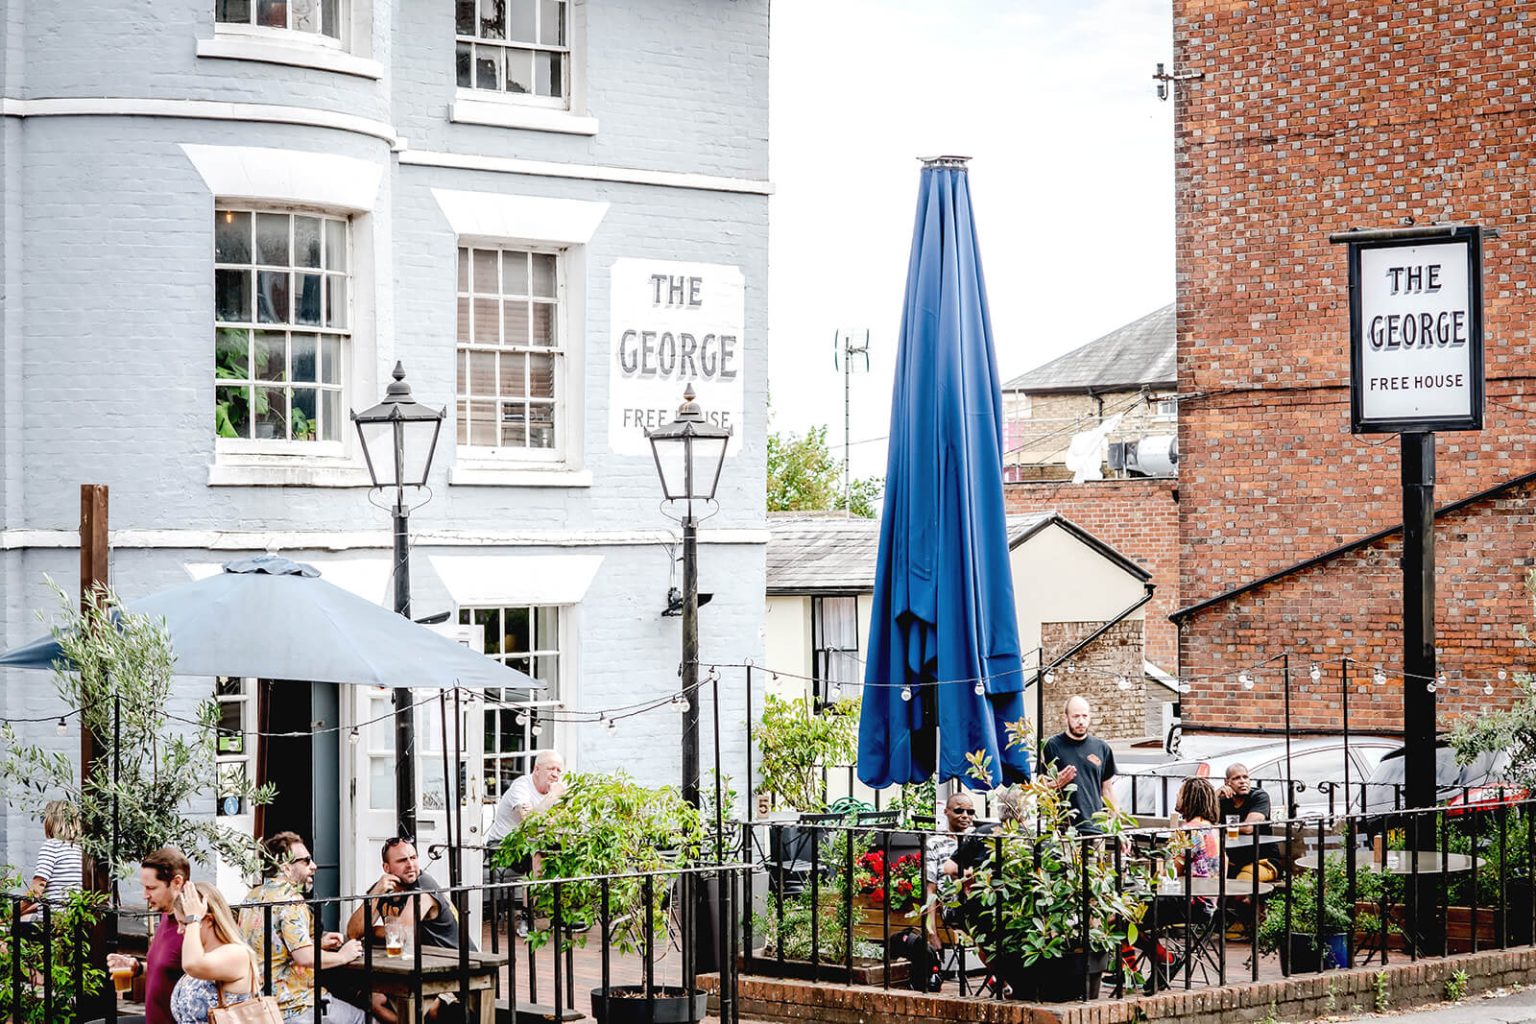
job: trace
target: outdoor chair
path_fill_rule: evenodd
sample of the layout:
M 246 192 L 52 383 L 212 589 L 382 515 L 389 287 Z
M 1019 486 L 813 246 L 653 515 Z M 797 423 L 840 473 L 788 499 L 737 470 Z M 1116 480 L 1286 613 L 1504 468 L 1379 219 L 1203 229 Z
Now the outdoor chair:
M 775 827 L 770 834 L 769 856 L 762 865 L 769 875 L 771 893 L 784 896 L 795 896 L 804 890 L 808 884 L 814 858 L 814 845 L 829 834 L 813 827 L 803 828 L 790 824 Z M 836 825 L 845 821 L 844 815 L 833 814 L 806 814 L 801 816 L 798 826 Z M 824 875 L 831 866 L 823 862 L 820 867 Z

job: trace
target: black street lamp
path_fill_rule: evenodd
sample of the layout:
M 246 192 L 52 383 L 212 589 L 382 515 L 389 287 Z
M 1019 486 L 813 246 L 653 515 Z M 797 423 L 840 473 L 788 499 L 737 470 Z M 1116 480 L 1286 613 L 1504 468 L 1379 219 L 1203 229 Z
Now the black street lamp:
M 683 519 L 682 689 L 686 699 L 682 732 L 682 796 L 695 809 L 700 806 L 699 787 L 698 609 L 699 605 L 696 540 L 698 520 L 694 512 L 694 502 L 713 502 L 731 430 L 708 423 L 696 400 L 690 383 L 673 422 L 647 432 L 666 501 L 685 503 Z
M 410 596 L 408 518 L 410 510 L 404 500 L 404 489 L 425 487 L 446 410 L 429 408 L 413 400 L 401 363 L 397 362 L 383 402 L 363 412 L 352 413 L 374 489 L 394 489 L 393 532 L 395 612 L 410 618 Z M 393 694 L 395 729 L 396 769 L 396 800 L 399 836 L 416 837 L 413 703 L 410 689 L 397 688 Z

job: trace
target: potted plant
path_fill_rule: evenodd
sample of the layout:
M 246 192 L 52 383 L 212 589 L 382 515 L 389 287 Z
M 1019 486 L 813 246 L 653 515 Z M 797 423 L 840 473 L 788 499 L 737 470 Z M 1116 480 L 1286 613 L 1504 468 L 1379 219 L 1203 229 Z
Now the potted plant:
M 67 1024 L 79 1020 L 93 998 L 102 992 L 107 973 L 89 960 L 89 934 L 99 918 L 106 894 L 77 890 L 50 911 L 47 950 L 40 931 L 25 928 L 17 932 L 9 905 L 0 914 L 0 1003 L 11 1015 L 6 1019 L 22 1024 Z M 9 867 L 0 883 L 11 893 L 25 888 L 23 879 Z M 14 987 L 16 979 L 20 979 L 20 988 Z M 77 995 L 83 1005 L 76 1005 Z
M 858 855 L 855 862 L 853 905 L 855 938 L 886 940 L 892 931 L 919 926 L 918 913 L 923 900 L 924 888 L 921 872 L 921 855 L 917 853 L 893 853 L 888 860 L 884 850 L 870 849 Z
M 603 886 L 593 876 L 616 876 L 608 880 L 608 939 L 621 954 L 655 955 L 647 943 L 648 933 L 664 950 L 667 934 L 665 911 L 672 877 L 655 873 L 697 864 L 706 835 L 697 810 L 685 803 L 674 787 L 647 788 L 620 772 L 602 775 L 579 773 L 566 776 L 567 791 L 550 809 L 530 817 L 504 838 L 491 855 L 492 866 L 506 868 L 533 861 L 532 879 L 571 879 L 561 886 L 541 885 L 529 889 L 535 927 L 527 934 L 531 950 L 555 940 L 558 948 L 585 944 L 589 929 L 603 925 Z M 702 989 L 639 985 L 593 989 L 591 997 L 594 1017 L 602 1024 L 697 1021 L 703 1018 L 708 996 Z M 557 911 L 563 934 L 552 933 Z M 655 1015 L 645 1016 L 649 1005 Z
M 998 830 L 993 856 L 947 898 L 949 905 L 962 908 L 968 931 L 994 973 L 1010 987 L 1016 999 L 1059 1001 L 1096 996 L 1111 956 L 1136 937 L 1136 925 L 1146 906 L 1133 893 L 1144 888 L 1144 869 L 1134 864 L 1117 869 L 1115 857 L 1101 840 L 1080 838 L 1070 824 L 1068 793 L 1055 787 L 1050 776 L 1038 777 L 1026 786 L 1025 801 L 1033 800 L 1036 814 L 1027 821 L 1006 823 Z M 1111 812 L 1100 812 L 1095 821 L 1106 835 L 1114 836 L 1130 824 L 1130 819 Z M 1026 722 L 1008 724 L 1009 746 L 1027 742 Z M 981 779 L 990 776 L 985 757 L 974 753 L 972 773 Z M 1038 836 L 1026 831 L 1039 825 Z
M 1350 966 L 1348 933 L 1352 926 L 1358 934 L 1368 936 L 1380 932 L 1381 922 L 1374 909 L 1380 905 L 1384 876 L 1372 871 L 1356 871 L 1353 907 L 1343 854 L 1330 854 L 1325 860 L 1320 928 L 1319 923 L 1318 881 L 1316 871 L 1297 871 L 1291 875 L 1289 931 L 1284 906 L 1277 901 L 1270 903 L 1256 933 L 1255 944 L 1259 953 L 1278 953 L 1285 970 L 1300 973 Z M 1400 934 L 1398 926 L 1388 923 L 1389 934 Z
M 811 697 L 783 699 L 770 694 L 766 699 L 762 719 L 755 732 L 760 755 L 759 793 L 774 797 L 777 804 L 802 813 L 818 813 L 826 808 L 822 771 L 826 766 L 851 764 L 856 756 L 860 700 L 854 699 L 837 701 L 818 712 Z

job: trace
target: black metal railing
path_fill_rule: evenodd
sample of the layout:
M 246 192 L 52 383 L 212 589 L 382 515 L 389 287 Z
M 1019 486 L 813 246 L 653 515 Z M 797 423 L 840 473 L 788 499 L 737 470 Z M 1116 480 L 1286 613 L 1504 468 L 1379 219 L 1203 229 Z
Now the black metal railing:
M 1532 943 L 1536 930 L 1536 801 L 1491 798 L 1466 805 L 1276 820 L 1254 827 L 1224 824 L 1128 829 L 1114 836 L 1071 836 L 1068 856 L 1047 851 L 1048 869 L 1060 871 L 1063 862 L 1079 875 L 1074 932 L 1063 948 L 1107 955 L 1103 978 L 1117 997 L 1162 988 L 1258 980 L 1262 969 L 1285 976 L 1401 957 L 1411 960 Z M 1025 951 L 1006 948 L 1003 900 L 976 900 L 962 891 L 948 902 L 962 907 L 959 919 L 925 911 L 927 899 L 892 889 L 898 879 L 925 884 L 940 853 L 931 830 L 803 820 L 748 823 L 742 841 L 759 865 L 747 880 L 744 971 L 836 983 L 902 985 L 901 964 L 926 959 L 902 955 L 940 944 L 939 971 L 966 992 L 971 986 L 965 958 L 981 971 L 976 987 L 999 999 L 1008 995 L 1007 967 L 1017 967 Z M 1027 831 L 993 833 L 990 875 L 973 878 L 996 888 L 1011 870 L 1041 870 L 1043 842 Z M 1140 934 L 1134 946 L 1089 933 L 1104 891 L 1122 899 Z M 1173 855 L 1212 838 L 1220 868 L 1205 878 L 1194 874 L 1195 857 Z M 1082 999 L 1093 991 L 1094 958 L 1082 957 Z M 975 906 L 995 906 L 996 922 L 976 918 Z M 916 859 L 894 868 L 901 855 Z M 1004 857 L 1006 844 L 1022 845 Z
M 460 924 L 458 947 L 438 947 L 418 915 L 410 941 L 397 946 L 371 926 L 397 894 L 234 905 L 235 915 L 256 915 L 263 938 L 255 952 L 262 967 L 262 993 L 273 994 L 274 916 L 300 911 L 318 944 L 325 919 L 346 921 L 354 909 L 363 908 L 362 954 L 354 963 L 306 972 L 310 1007 L 341 992 L 362 1003 L 382 994 L 419 1021 L 438 998 L 474 1009 L 491 1000 L 516 1019 L 519 1012 L 551 1013 L 556 1020 L 569 1010 L 590 1014 L 589 996 L 576 990 L 577 975 L 590 972 L 602 981 L 592 998 L 633 998 L 653 1009 L 659 999 L 701 997 L 693 990 L 696 974 L 719 972 L 717 1018 L 725 1024 L 738 1022 L 736 967 L 740 955 L 743 894 L 749 886 L 750 865 L 726 864 L 567 879 L 511 879 L 442 890 Z M 12 895 L 4 912 L 10 933 L 0 939 L 0 1019 L 18 1022 L 116 1021 L 120 1015 L 143 1011 L 114 997 L 112 977 L 101 966 L 106 952 L 143 944 L 145 935 L 160 921 L 159 912 L 105 908 L 94 946 L 89 920 L 71 918 L 68 931 L 61 929 L 62 911 L 44 903 L 35 920 L 22 920 L 22 897 Z M 517 934 L 519 917 L 534 931 L 533 942 Z M 477 906 L 484 917 L 477 935 L 468 927 Z

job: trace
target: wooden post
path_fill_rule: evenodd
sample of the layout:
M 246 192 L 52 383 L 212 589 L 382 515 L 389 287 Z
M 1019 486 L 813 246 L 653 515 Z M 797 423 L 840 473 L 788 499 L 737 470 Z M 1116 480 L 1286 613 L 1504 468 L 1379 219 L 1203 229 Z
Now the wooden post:
M 82 615 L 86 610 L 90 593 L 104 594 L 109 584 L 108 486 L 100 484 L 82 484 L 80 495 L 80 586 Z M 83 714 L 80 734 L 81 750 L 80 758 L 82 789 L 102 749 L 93 731 L 85 727 Z M 109 866 L 96 863 L 87 857 L 82 881 L 88 891 L 109 892 Z

